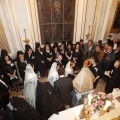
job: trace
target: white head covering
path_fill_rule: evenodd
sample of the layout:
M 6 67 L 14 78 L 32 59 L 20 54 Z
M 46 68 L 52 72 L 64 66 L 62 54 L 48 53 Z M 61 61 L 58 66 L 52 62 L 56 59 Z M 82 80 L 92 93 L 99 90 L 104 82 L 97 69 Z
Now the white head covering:
M 70 67 L 70 61 L 69 61 L 66 66 L 65 71 L 65 77 L 69 76 L 67 75 L 69 74 L 73 75 L 73 68 Z
M 31 65 L 29 64 L 27 64 L 26 68 L 25 77 L 24 86 L 23 95 L 25 96 L 28 103 L 35 108 L 36 96 L 36 92 L 37 80 L 38 80 L 37 76 L 34 71 Z
M 29 82 L 36 81 L 38 80 L 37 76 L 34 71 L 31 65 L 29 64 L 27 64 L 25 74 L 25 78 L 24 85 Z
M 51 67 L 48 75 L 48 80 L 52 86 L 54 86 L 54 82 L 59 79 L 59 77 L 57 69 L 57 64 L 58 63 L 54 62 Z

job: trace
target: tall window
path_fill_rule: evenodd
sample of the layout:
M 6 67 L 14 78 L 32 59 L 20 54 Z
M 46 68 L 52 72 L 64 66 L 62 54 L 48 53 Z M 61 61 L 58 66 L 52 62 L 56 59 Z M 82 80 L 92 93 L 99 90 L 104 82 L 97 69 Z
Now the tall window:
M 56 41 L 57 42 L 59 42 L 63 40 L 67 41 L 69 40 L 73 40 L 74 21 L 75 5 L 75 1 L 77 0 L 37 0 L 38 10 L 39 22 L 41 35 L 42 43 L 43 45 L 46 41 L 50 41 L 52 43 Z

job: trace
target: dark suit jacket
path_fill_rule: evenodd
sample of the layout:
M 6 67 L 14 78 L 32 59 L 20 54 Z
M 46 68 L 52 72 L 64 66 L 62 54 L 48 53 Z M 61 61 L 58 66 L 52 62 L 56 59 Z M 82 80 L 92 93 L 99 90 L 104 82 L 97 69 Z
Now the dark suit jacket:
M 3 84 L 5 82 L 1 83 L 3 82 L 0 82 L 0 109 L 3 109 L 1 108 L 6 109 L 6 106 L 9 102 L 9 91 L 8 93 L 9 90 L 10 89 Z
M 93 45 L 90 51 L 89 52 L 89 48 L 87 44 L 84 48 L 84 52 L 88 53 L 86 55 L 87 58 L 93 57 L 91 56 L 94 56 L 94 47 Z
M 81 45 L 80 46 L 81 51 L 83 51 L 85 45 L 83 44 Z
M 110 74 L 111 78 L 110 78 L 113 82 L 113 88 L 120 88 L 120 67 L 119 67 L 115 69 L 114 69 L 112 73 Z
M 29 63 L 35 64 L 35 56 L 34 51 L 30 56 L 29 58 L 29 56 L 26 52 L 25 57 L 25 61 L 26 59 L 28 64 Z
M 108 40 L 108 44 L 114 47 L 114 45 L 113 40 L 108 39 L 107 42 Z M 118 47 L 120 45 L 120 41 L 118 41 L 117 44 Z
M 54 82 L 54 85 L 55 91 L 58 95 L 60 99 L 63 103 L 64 105 L 69 103 L 72 102 L 72 97 L 71 93 L 73 89 L 72 79 L 70 78 L 65 77 L 61 77 L 61 78 Z
M 107 62 L 111 62 L 115 60 L 115 54 L 116 53 L 112 52 L 109 54 L 105 54 L 104 57 L 103 61 Z M 107 56 L 109 59 L 106 59 Z
M 120 60 L 120 51 L 116 53 L 115 56 L 115 60 Z

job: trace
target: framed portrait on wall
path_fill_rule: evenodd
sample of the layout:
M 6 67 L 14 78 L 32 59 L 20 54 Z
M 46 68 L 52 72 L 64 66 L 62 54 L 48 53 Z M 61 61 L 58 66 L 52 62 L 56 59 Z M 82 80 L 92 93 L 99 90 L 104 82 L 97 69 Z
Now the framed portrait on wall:
M 120 2 L 118 2 L 118 3 L 115 14 L 112 26 L 111 31 L 111 33 L 116 33 L 116 34 L 120 33 Z

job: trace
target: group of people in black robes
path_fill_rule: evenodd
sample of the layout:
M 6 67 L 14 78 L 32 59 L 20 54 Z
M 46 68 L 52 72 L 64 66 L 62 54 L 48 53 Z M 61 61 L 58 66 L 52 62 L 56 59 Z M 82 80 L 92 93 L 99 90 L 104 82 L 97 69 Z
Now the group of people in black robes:
M 74 46 L 70 40 L 67 44 L 65 43 L 67 42 L 63 41 L 60 46 L 55 42 L 52 48 L 49 42 L 46 42 L 43 49 L 42 47 L 41 49 L 40 43 L 38 42 L 35 43 L 35 50 L 34 52 L 29 44 L 28 43 L 25 47 L 26 49 L 24 54 L 22 51 L 18 51 L 17 54 L 17 64 L 20 75 L 23 80 L 24 80 L 25 72 L 25 68 L 27 63 L 31 63 L 34 64 L 34 69 L 35 73 L 39 74 L 42 77 L 47 76 L 52 64 L 56 58 L 57 53 L 62 55 L 62 61 L 61 61 L 64 66 L 65 67 L 68 62 L 68 61 L 73 60 L 76 62 L 76 68 L 80 69 L 82 66 L 83 62 L 82 55 L 83 53 L 80 46 L 79 42 L 75 44 Z M 74 48 L 72 47 L 75 46 Z
M 85 60 L 92 57 L 94 59 L 90 67 L 91 72 L 92 72 L 95 77 L 96 81 L 94 83 L 94 87 L 95 89 L 100 78 L 103 78 L 105 69 L 104 68 L 105 64 L 106 65 L 108 66 L 107 71 L 109 70 L 110 71 L 108 76 L 107 77 L 107 83 L 105 91 L 108 93 L 114 88 L 120 88 L 120 79 L 119 75 L 120 71 L 120 46 L 119 44 L 117 45 L 115 50 L 113 50 L 113 46 L 110 44 L 106 44 L 104 48 L 101 48 L 100 44 L 99 43 L 95 46 L 91 40 L 85 45 L 81 39 L 79 43 L 78 41 L 74 46 L 70 40 L 67 44 L 63 41 L 59 47 L 58 43 L 54 43 L 53 47 L 51 47 L 50 43 L 46 41 L 44 48 L 41 48 L 40 44 L 38 41 L 35 46 L 36 46 L 35 51 L 34 51 L 28 43 L 25 47 L 26 49 L 24 53 L 22 51 L 18 51 L 16 60 L 12 60 L 6 50 L 2 50 L 1 52 L 1 56 L 0 73 L 1 81 L 0 83 L 6 90 L 2 92 L 3 89 L 0 90 L 0 105 L 1 109 L 6 109 L 7 104 L 12 110 L 12 106 L 16 109 L 13 109 L 16 119 L 17 117 L 22 118 L 22 113 L 26 113 L 26 116 L 31 110 L 31 114 L 29 117 L 27 116 L 21 119 L 25 120 L 30 117 L 30 120 L 34 120 L 34 117 L 31 117 L 31 115 L 36 116 L 34 115 L 39 116 L 35 119 L 37 120 L 37 118 L 42 119 L 48 119 L 53 113 L 57 113 L 61 110 L 65 110 L 64 105 L 68 104 L 72 107 L 73 105 L 71 104 L 72 98 L 70 95 L 73 89 L 72 82 L 73 78 L 72 80 L 69 74 L 68 78 L 70 78 L 67 82 L 69 81 L 69 83 L 56 81 L 55 82 L 54 90 L 53 87 L 48 83 L 50 82 L 42 83 L 38 83 L 36 91 L 36 107 L 37 111 L 33 108 L 22 98 L 15 98 L 13 99 L 13 103 L 11 106 L 9 103 L 9 86 L 14 86 L 16 93 L 19 89 L 20 91 L 19 84 L 19 80 L 15 63 L 17 60 L 17 65 L 20 75 L 24 82 L 26 66 L 28 63 L 32 63 L 34 65 L 34 69 L 35 73 L 36 73 L 42 77 L 47 76 L 53 62 L 60 62 L 61 65 L 64 69 L 69 60 L 70 61 L 74 61 L 76 65 L 75 66 L 74 70 L 80 70 Z M 61 61 L 56 61 L 56 57 L 59 53 L 62 57 Z M 62 76 L 63 74 L 64 73 L 59 73 L 60 77 L 60 79 L 67 79 L 67 78 Z M 35 112 L 35 114 L 32 114 L 32 110 L 33 111 Z M 98 46 L 100 50 L 96 49 Z M 63 88 L 66 87 L 65 92 Z M 67 101 L 67 98 L 69 98 L 69 101 Z M 113 64 L 112 66 L 110 65 Z M 7 93 L 4 92 L 6 91 Z

